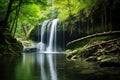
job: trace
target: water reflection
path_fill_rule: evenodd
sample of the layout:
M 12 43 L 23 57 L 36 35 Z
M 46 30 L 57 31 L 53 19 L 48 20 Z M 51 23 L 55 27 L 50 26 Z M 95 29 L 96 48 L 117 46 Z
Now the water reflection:
M 27 65 L 27 68 L 32 67 L 30 66 L 34 66 L 30 64 L 34 64 L 38 66 L 35 66 L 39 69 L 36 70 L 40 70 L 39 73 L 40 71 L 39 75 L 40 73 L 40 80 L 59 80 L 57 79 L 56 64 L 56 54 L 52 55 L 54 54 L 46 53 L 47 54 L 43 53 L 38 53 L 34 54 L 30 54 L 32 55 L 28 54 L 23 54 L 23 63 L 22 61 L 24 69 Z M 39 68 L 38 67 L 39 65 Z
M 54 55 L 50 54 L 46 56 L 48 57 L 47 58 L 49 65 L 50 72 L 51 76 L 51 80 L 57 80 L 57 75 L 55 65 L 53 61 L 53 56 Z
M 52 54 L 48 53 L 44 54 L 36 53 L 27 53 L 23 54 L 23 57 L 0 57 L 0 80 L 120 80 L 120 68 L 101 68 L 91 63 L 84 62 L 77 60 L 79 61 L 66 61 L 65 56 L 66 55 L 60 54 Z M 108 79 L 105 79 L 106 78 Z
M 40 67 L 41 73 L 40 71 L 41 75 L 41 80 L 48 80 L 46 78 L 46 74 L 44 64 L 45 55 L 44 54 L 40 54 L 37 56 L 37 60 L 39 64 L 40 62 Z

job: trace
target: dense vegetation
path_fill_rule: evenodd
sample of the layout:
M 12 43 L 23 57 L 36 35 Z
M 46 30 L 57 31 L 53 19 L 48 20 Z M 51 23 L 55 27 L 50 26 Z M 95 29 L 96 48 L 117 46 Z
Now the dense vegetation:
M 10 48 L 11 46 L 15 47 L 16 44 L 22 45 L 14 38 L 17 38 L 28 39 L 30 35 L 32 30 L 35 29 L 36 25 L 39 23 L 43 22 L 44 20 L 58 18 L 64 23 L 65 27 L 64 31 L 65 31 L 66 38 L 66 42 L 68 42 L 77 38 L 87 35 L 99 32 L 111 31 L 120 29 L 119 26 L 120 26 L 119 22 L 120 18 L 120 11 L 119 13 L 120 7 L 120 0 L 61 0 L 37 0 L 1 0 L 0 3 L 0 38 L 0 50 L 2 54 L 4 51 L 4 54 L 10 51 L 12 54 L 12 50 L 14 51 L 16 51 Z M 9 45 L 9 46 L 7 49 L 6 47 Z M 19 46 L 21 48 L 20 51 L 23 48 Z M 13 45 L 14 42 L 14 46 Z

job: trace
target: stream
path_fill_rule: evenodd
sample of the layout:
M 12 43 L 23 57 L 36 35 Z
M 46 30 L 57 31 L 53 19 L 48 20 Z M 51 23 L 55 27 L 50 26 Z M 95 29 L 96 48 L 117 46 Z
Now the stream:
M 76 61 L 70 61 L 66 60 L 66 55 L 62 53 L 53 53 L 55 54 L 47 53 L 38 53 L 34 52 L 36 53 L 24 53 L 23 52 L 22 57 L 9 57 L 11 56 L 5 57 L 0 57 L 0 80 L 120 80 L 120 76 L 119 78 L 120 72 L 120 68 L 101 68 L 95 64 L 93 63 L 89 63 L 78 60 Z

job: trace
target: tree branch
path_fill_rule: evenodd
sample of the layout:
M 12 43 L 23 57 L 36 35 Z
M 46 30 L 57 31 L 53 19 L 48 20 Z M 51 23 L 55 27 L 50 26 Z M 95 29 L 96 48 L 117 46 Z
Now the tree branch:
M 80 38 L 67 43 L 67 45 L 65 46 L 67 46 L 74 43 L 85 39 L 92 38 L 98 36 L 107 35 L 120 33 L 120 31 L 109 31 L 111 32 L 98 33 L 90 35 L 89 35 L 85 37 Z

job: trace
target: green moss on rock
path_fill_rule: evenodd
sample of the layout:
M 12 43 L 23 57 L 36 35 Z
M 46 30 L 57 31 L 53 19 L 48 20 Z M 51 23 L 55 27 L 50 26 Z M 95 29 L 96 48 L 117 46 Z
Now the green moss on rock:
M 1 38 L 0 39 L 0 56 L 7 55 L 14 55 L 18 56 L 21 55 L 23 48 L 22 43 L 18 41 L 14 38 L 11 36 L 9 32 L 5 32 L 2 34 L 0 34 L 0 37 L 3 37 Z

